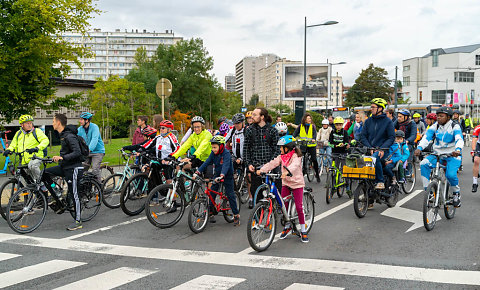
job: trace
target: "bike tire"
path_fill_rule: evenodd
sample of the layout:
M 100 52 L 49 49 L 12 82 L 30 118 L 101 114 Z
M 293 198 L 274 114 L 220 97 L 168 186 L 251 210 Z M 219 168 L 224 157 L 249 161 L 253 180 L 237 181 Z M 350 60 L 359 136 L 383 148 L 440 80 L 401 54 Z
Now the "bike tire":
M 336 193 L 339 198 L 340 198 L 344 195 L 346 188 L 347 184 L 346 181 L 347 182 L 343 177 L 341 173 L 340 172 L 339 179 L 339 183 L 345 182 L 344 184 L 344 185 L 337 187 Z
M 81 221 L 85 222 L 89 221 L 95 217 L 99 211 L 102 203 L 103 197 L 103 193 L 102 188 L 96 179 L 95 180 L 91 179 L 92 180 L 84 180 L 80 181 L 79 189 L 81 187 L 81 191 L 79 195 L 80 200 L 81 214 Z M 69 212 L 74 219 L 75 217 L 75 210 Z
M 391 185 L 390 188 L 390 192 L 391 196 L 387 198 L 387 205 L 389 208 L 393 207 L 397 204 L 398 200 L 399 193 L 400 189 L 398 185 L 398 184 L 396 185 Z
M 134 216 L 140 214 L 144 210 L 146 198 L 149 192 L 148 187 L 148 183 L 149 181 L 147 173 L 142 173 L 135 174 L 128 179 L 124 185 L 121 191 L 120 202 L 120 206 L 125 214 L 130 216 Z
M 311 182 L 314 180 L 315 175 L 315 171 L 313 167 L 314 166 L 310 159 L 310 154 L 309 154 L 305 156 L 306 162 L 306 169 L 307 179 L 310 183 Z
M 334 172 L 330 171 L 327 173 L 326 184 L 326 203 L 329 205 L 333 196 L 334 185 L 335 183 L 333 173 Z
M 424 192 L 423 215 L 423 220 L 424 226 L 427 231 L 430 231 L 434 229 L 438 215 L 438 207 L 434 207 L 435 199 L 438 192 L 438 186 L 436 182 L 431 182 L 427 187 L 426 191 Z
M 162 184 L 151 190 L 147 198 L 145 206 L 145 214 L 150 223 L 156 227 L 163 229 L 165 228 L 169 228 L 175 225 L 180 221 L 184 214 L 186 206 L 185 199 L 183 193 L 179 192 L 177 187 L 177 192 L 170 192 L 173 188 L 173 184 Z M 171 194 L 175 194 L 173 200 L 174 206 L 166 206 L 165 201 Z M 173 207 L 176 207 L 176 211 L 172 211 Z
M 14 195 L 11 197 L 7 206 L 6 217 L 9 227 L 14 231 L 21 234 L 30 233 L 37 229 L 41 224 L 45 218 L 46 212 L 48 208 L 45 196 L 38 191 L 27 188 L 23 188 L 16 191 Z
M 23 183 L 20 183 L 20 186 L 17 186 L 18 181 L 14 178 L 10 178 L 0 186 L 0 213 L 2 217 L 6 220 L 7 219 L 6 214 L 6 209 L 8 205 L 8 203 L 11 197 L 17 190 L 23 187 Z
M 444 213 L 446 218 L 449 219 L 453 219 L 455 215 L 456 209 L 452 204 L 447 204 L 447 202 L 445 200 L 444 207 Z M 450 186 L 446 181 L 447 200 L 453 200 L 453 197 L 449 190 Z
M 405 183 L 402 184 L 402 189 L 405 194 L 409 194 L 413 192 L 415 186 L 416 180 L 416 167 L 415 162 L 409 162 L 409 163 L 412 167 L 412 171 L 411 176 L 405 178 Z
M 228 211 L 223 211 L 223 216 L 226 222 L 231 223 L 235 222 L 234 221 L 234 215 L 232 210 L 231 210 L 230 204 L 228 199 L 222 201 L 223 203 L 222 207 L 225 208 L 230 208 Z M 240 199 L 238 195 L 239 194 L 235 194 L 235 195 L 238 211 L 240 214 Z
M 245 204 L 248 200 L 249 196 L 247 186 L 246 178 L 244 175 L 244 171 L 242 170 L 240 174 L 238 174 L 236 179 L 235 180 L 235 191 L 238 195 L 242 204 Z
M 101 165 L 100 168 L 100 173 L 102 184 L 104 180 L 115 173 L 112 167 L 111 167 L 107 165 Z
M 353 202 L 355 214 L 359 218 L 363 218 L 366 214 L 368 210 L 368 205 L 369 201 L 367 185 L 363 182 L 357 186 L 357 187 L 354 192 L 354 204 Z
M 121 190 L 125 181 L 123 174 L 117 173 L 111 175 L 105 179 L 102 183 L 102 189 L 103 193 L 102 197 L 102 201 L 105 206 L 111 209 L 115 209 L 120 207 L 120 200 Z
M 258 187 L 254 194 L 253 199 L 254 207 L 257 202 L 258 196 L 260 196 L 260 200 L 261 199 L 265 198 L 268 194 L 269 192 L 269 188 L 266 184 L 262 184 L 262 185 Z M 267 193 L 265 194 L 264 195 L 264 190 Z
M 314 207 L 315 202 L 313 197 L 311 193 L 307 192 L 304 191 L 303 198 L 303 209 L 305 220 L 305 228 L 307 233 L 309 233 L 313 226 L 315 214 L 315 205 Z
M 260 201 L 262 202 L 257 203 L 251 212 L 248 220 L 247 233 L 247 237 L 250 245 L 255 251 L 260 252 L 264 251 L 269 248 L 272 243 L 274 239 L 277 225 L 276 224 L 277 217 L 274 210 L 269 214 L 269 202 L 265 201 Z M 262 233 L 266 233 L 266 238 L 264 239 L 258 238 Z M 266 243 L 259 244 L 264 241 Z
M 207 198 L 201 197 L 203 198 L 199 198 L 192 203 L 190 209 L 188 216 L 188 224 L 191 231 L 197 234 L 203 231 L 206 227 L 208 223 L 209 219 L 209 204 Z

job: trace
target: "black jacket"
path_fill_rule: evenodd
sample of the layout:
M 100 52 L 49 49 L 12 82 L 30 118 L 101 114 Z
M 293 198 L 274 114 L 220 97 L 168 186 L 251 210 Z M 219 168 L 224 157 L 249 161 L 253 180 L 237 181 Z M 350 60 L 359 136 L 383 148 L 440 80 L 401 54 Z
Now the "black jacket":
M 70 169 L 76 167 L 81 167 L 84 159 L 81 151 L 79 142 L 77 138 L 77 130 L 76 126 L 71 125 L 67 125 L 64 130 L 60 134 L 60 138 L 61 144 L 60 155 L 63 159 L 59 165 L 64 169 Z

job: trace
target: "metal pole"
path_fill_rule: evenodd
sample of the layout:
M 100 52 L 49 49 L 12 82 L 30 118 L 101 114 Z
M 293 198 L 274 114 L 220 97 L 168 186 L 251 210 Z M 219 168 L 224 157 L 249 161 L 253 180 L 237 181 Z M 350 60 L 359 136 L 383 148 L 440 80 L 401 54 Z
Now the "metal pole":
M 303 111 L 304 116 L 306 112 L 307 103 L 306 102 L 306 46 L 307 28 L 307 18 L 305 17 L 304 36 L 304 75 L 303 90 L 304 100 Z
M 398 93 L 397 80 L 398 66 L 396 66 L 395 69 L 395 75 L 394 92 L 394 110 L 396 113 L 397 109 L 398 98 L 397 93 Z

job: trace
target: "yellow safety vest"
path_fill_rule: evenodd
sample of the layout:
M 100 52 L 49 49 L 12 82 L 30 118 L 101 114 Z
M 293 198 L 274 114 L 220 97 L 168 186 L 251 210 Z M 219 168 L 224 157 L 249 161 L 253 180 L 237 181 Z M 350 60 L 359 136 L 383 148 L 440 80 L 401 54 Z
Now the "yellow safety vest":
M 305 126 L 302 124 L 300 128 L 300 132 L 299 134 L 300 138 L 307 138 L 312 139 L 313 137 L 313 129 L 312 131 L 313 124 L 310 124 L 309 127 L 308 132 L 305 131 Z M 317 145 L 314 143 L 312 144 L 308 144 L 307 147 L 314 147 Z

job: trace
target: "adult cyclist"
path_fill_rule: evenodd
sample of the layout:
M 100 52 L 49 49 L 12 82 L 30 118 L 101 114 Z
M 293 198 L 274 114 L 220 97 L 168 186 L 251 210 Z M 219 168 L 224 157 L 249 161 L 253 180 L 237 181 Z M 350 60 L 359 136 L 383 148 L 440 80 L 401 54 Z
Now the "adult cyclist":
M 473 158 L 474 165 L 472 170 L 473 178 L 472 192 L 477 192 L 478 184 L 478 180 L 480 161 L 480 141 L 479 137 L 480 133 L 480 125 L 477 125 L 474 129 L 472 135 L 472 145 L 471 143 L 472 149 L 471 154 Z
M 381 98 L 374 98 L 371 102 L 371 116 L 365 121 L 361 136 L 361 142 L 364 146 L 372 148 L 381 148 L 374 151 L 373 156 L 376 160 L 375 165 L 375 189 L 385 189 L 384 181 L 382 161 L 387 157 L 384 151 L 380 149 L 389 150 L 395 139 L 395 133 L 393 123 L 386 115 L 384 112 L 387 102 Z M 369 206 L 370 208 L 373 204 L 373 202 Z
M 83 137 L 89 147 L 90 153 L 85 163 L 92 167 L 93 174 L 97 177 L 100 183 L 101 181 L 100 168 L 102 160 L 105 155 L 105 148 L 100 132 L 98 125 L 91 122 L 92 117 L 93 119 L 93 114 L 89 112 L 80 113 L 79 122 L 81 126 L 78 129 L 78 135 Z
M 461 127 L 451 119 L 453 114 L 451 108 L 443 107 L 437 110 L 437 123 L 431 126 L 419 143 L 415 155 L 420 155 L 421 150 L 425 148 L 429 143 L 430 141 L 434 140 L 433 147 L 433 151 L 439 154 L 450 154 L 452 155 L 446 158 L 446 177 L 453 191 L 453 203 L 454 207 L 461 207 L 460 194 L 460 190 L 457 172 L 461 163 L 461 155 L 464 144 Z M 431 170 L 436 167 L 437 158 L 435 156 L 429 155 L 420 163 L 423 186 L 426 191 L 427 186 L 428 186 Z

